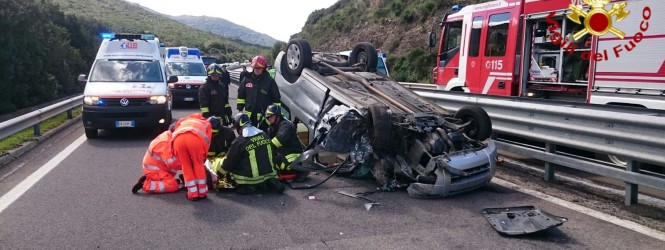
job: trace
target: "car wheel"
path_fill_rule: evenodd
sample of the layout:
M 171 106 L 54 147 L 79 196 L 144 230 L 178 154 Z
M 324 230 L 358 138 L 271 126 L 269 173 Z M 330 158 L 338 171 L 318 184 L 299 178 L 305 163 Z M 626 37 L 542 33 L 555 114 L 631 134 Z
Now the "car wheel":
M 286 48 L 286 69 L 291 75 L 295 76 L 299 76 L 304 68 L 311 66 L 312 57 L 311 48 L 309 44 L 306 40 L 297 38 L 298 39 L 291 39 L 288 44 Z
M 98 138 L 98 129 L 94 128 L 85 128 L 85 134 L 88 139 L 91 139 Z
M 371 143 L 374 149 L 378 151 L 389 152 L 397 145 L 393 145 L 392 125 L 391 116 L 388 112 L 388 107 L 380 105 L 373 105 L 369 107 L 369 131 L 368 131 Z
M 318 54 L 313 54 L 312 59 L 315 62 L 320 61 L 318 62 L 323 62 L 335 67 L 347 67 L 349 64 L 348 60 L 345 59 L 340 56 L 332 54 L 320 53 L 316 53 Z
M 361 71 L 370 72 L 375 72 L 377 64 L 378 56 L 377 52 L 375 48 L 371 43 L 364 42 L 356 45 L 352 51 L 350 61 L 351 65 L 354 65 L 360 63 L 364 65 Z
M 492 127 L 491 120 L 487 113 L 479 106 L 464 106 L 455 113 L 454 117 L 460 119 L 464 122 L 472 122 L 464 129 L 464 133 L 469 137 L 473 139 L 482 141 L 490 137 L 492 132 Z

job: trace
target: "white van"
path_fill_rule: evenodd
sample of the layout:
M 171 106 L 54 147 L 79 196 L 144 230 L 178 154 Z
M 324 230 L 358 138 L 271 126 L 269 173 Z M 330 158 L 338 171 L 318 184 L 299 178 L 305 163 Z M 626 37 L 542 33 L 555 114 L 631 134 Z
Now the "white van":
M 171 100 L 164 68 L 164 63 L 161 59 L 159 41 L 154 35 L 142 34 L 118 34 L 106 33 L 101 35 L 103 39 L 88 77 L 83 74 L 79 76 L 78 80 L 85 83 L 82 119 L 85 129 L 85 133 L 88 138 L 96 138 L 98 134 L 98 129 L 148 127 L 159 127 L 165 130 L 169 126 L 172 118 L 171 111 Z M 169 81 L 177 81 L 177 77 L 172 77 Z
M 183 102 L 198 102 L 198 89 L 205 83 L 207 76 L 206 68 L 202 59 L 200 51 L 196 48 L 180 47 L 167 47 L 165 52 L 166 76 L 178 76 L 178 82 L 170 83 L 168 85 L 171 91 L 174 103 Z

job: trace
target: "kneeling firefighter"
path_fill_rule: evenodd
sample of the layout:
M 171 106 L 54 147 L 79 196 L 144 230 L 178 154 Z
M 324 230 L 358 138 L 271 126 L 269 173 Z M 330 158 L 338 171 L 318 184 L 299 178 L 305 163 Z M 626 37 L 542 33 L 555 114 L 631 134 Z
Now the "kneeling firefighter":
M 296 126 L 288 120 L 284 119 L 281 107 L 277 105 L 269 105 L 265 112 L 266 116 L 266 120 L 269 125 L 268 130 L 268 135 L 271 139 L 271 142 L 276 149 L 278 159 L 277 157 L 276 166 L 279 180 L 289 180 L 294 179 L 294 181 L 299 182 L 304 181 L 308 174 L 308 172 L 304 172 L 291 170 L 290 166 L 300 155 L 305 148 L 298 138 Z
M 256 188 L 269 189 L 281 194 L 285 188 L 284 184 L 280 182 L 276 179 L 276 173 L 274 169 L 275 151 L 267 135 L 262 131 L 252 125 L 248 116 L 244 112 L 235 116 L 234 127 L 240 136 L 234 140 L 226 156 L 219 160 L 212 162 L 212 170 L 220 175 L 230 174 L 237 184 L 236 191 L 241 194 L 250 194 L 256 191 Z

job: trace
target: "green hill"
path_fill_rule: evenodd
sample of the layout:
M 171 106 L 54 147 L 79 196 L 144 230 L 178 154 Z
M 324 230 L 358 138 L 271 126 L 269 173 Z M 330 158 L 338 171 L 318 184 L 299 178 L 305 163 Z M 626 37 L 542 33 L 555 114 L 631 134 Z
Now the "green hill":
M 314 50 L 323 51 L 343 51 L 352 49 L 357 42 L 372 42 L 377 48 L 387 51 L 389 56 L 388 61 L 393 78 L 399 81 L 416 82 L 429 82 L 431 70 L 435 60 L 433 54 L 428 53 L 427 40 L 427 34 L 430 30 L 433 21 L 441 19 L 446 11 L 456 4 L 471 4 L 487 1 L 479 0 L 339 0 L 336 4 L 326 9 L 317 10 L 310 14 L 301 32 L 291 37 L 301 37 L 309 40 Z
M 110 31 L 120 33 L 149 32 L 158 36 L 161 41 L 166 41 L 168 46 L 180 46 L 197 47 L 210 54 L 214 54 L 220 57 L 221 61 L 242 61 L 251 58 L 255 55 L 264 53 L 268 48 L 226 38 L 207 32 L 194 29 L 176 21 L 144 8 L 137 4 L 124 1 L 112 0 L 50 0 L 59 5 L 65 13 L 98 21 L 106 25 Z

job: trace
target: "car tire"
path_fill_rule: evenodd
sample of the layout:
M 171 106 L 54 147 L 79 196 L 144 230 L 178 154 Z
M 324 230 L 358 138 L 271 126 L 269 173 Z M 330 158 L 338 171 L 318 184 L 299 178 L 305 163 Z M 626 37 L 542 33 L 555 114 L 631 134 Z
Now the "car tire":
M 349 63 L 348 60 L 338 55 L 322 53 L 316 53 L 318 54 L 313 54 L 312 58 L 314 58 L 312 60 L 316 62 L 317 61 L 326 63 L 334 67 L 348 67 Z
M 85 134 L 88 139 L 93 139 L 98 138 L 98 129 L 94 128 L 85 128 Z
M 312 59 L 312 55 L 311 48 L 308 42 L 303 39 L 297 38 L 295 39 L 291 39 L 287 45 L 285 53 L 286 61 L 286 70 L 293 76 L 300 76 L 303 69 L 311 66 Z
M 350 64 L 353 65 L 360 63 L 364 64 L 362 71 L 367 72 L 375 72 L 377 64 L 378 56 L 376 49 L 371 43 L 364 42 L 362 43 L 358 43 L 354 48 L 351 53 Z
M 392 129 L 391 127 L 392 125 L 391 116 L 388 112 L 388 107 L 381 105 L 373 105 L 369 107 L 369 129 L 368 133 L 370 138 L 370 142 L 375 150 L 385 152 L 389 152 L 397 145 L 393 145 Z
M 455 113 L 454 117 L 460 119 L 465 122 L 471 121 L 471 124 L 465 129 L 464 133 L 469 137 L 476 140 L 482 141 L 490 137 L 492 132 L 492 127 L 491 120 L 489 116 L 481 107 L 477 106 L 464 106 Z

